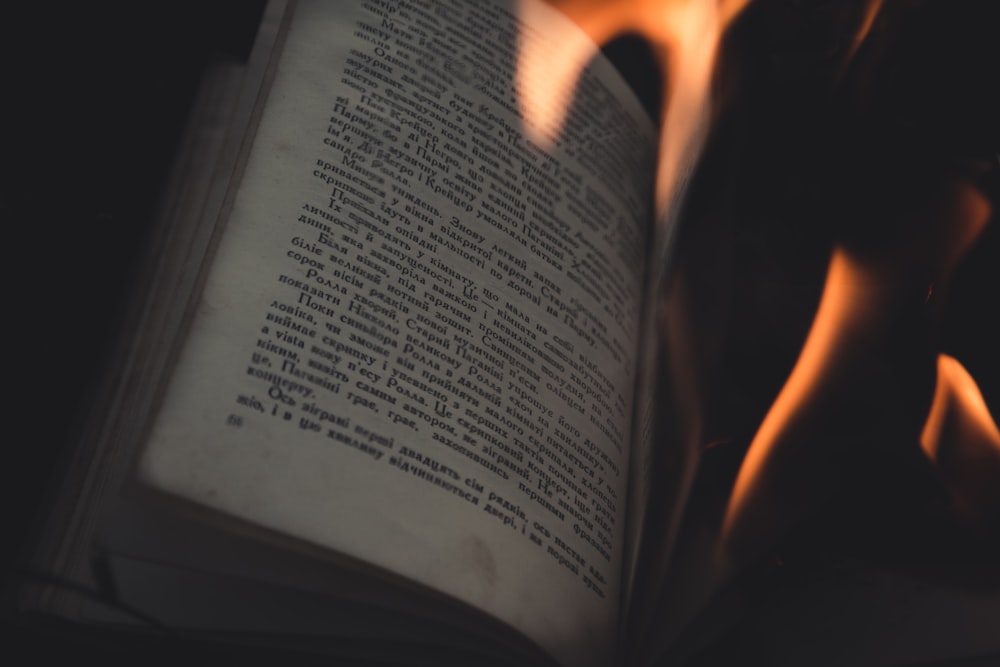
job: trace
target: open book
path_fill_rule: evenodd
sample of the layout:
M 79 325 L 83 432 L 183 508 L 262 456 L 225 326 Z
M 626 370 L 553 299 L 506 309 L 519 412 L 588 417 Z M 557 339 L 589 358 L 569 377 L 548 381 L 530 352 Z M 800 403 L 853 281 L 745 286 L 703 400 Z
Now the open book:
M 655 126 L 621 77 L 581 32 L 575 36 L 595 57 L 577 90 L 562 91 L 572 110 L 557 145 L 543 149 L 526 138 L 515 90 L 516 50 L 525 39 L 558 55 L 564 47 L 522 20 L 511 3 L 333 3 L 309 0 L 270 8 L 271 31 L 261 34 L 246 90 L 213 93 L 249 96 L 229 121 L 233 134 L 198 181 L 189 164 L 154 261 L 160 262 L 107 406 L 73 472 L 79 478 L 60 522 L 72 530 L 50 537 L 44 568 L 88 580 L 95 549 L 111 573 L 120 600 L 172 627 L 210 636 L 246 633 L 277 638 L 313 635 L 334 653 L 436 664 L 442 655 L 462 664 L 497 661 L 606 665 L 617 662 L 622 598 L 630 569 L 625 534 L 640 361 L 639 342 L 652 224 L 651 193 L 657 138 Z M 42 606 L 96 622 L 123 622 L 56 589 L 43 596 Z M 569 21 L 539 4 L 544 20 Z
M 680 441 L 651 507 L 653 416 L 684 406 L 656 392 L 656 294 L 668 229 L 655 223 L 652 189 L 658 139 L 656 128 L 620 75 L 582 33 L 563 27 L 579 44 L 547 41 L 544 27 L 569 21 L 539 3 L 526 15 L 510 2 L 330 2 L 271 3 L 271 30 L 262 33 L 246 89 L 214 91 L 237 100 L 228 135 L 202 137 L 216 157 L 179 175 L 178 196 L 152 260 L 152 279 L 107 397 L 79 451 L 50 532 L 39 547 L 38 568 L 74 580 L 110 581 L 119 602 L 183 634 L 389 664 L 650 664 L 679 625 L 650 633 L 690 476 L 691 459 Z M 516 82 L 517 53 L 524 48 L 585 50 L 594 57 L 575 89 L 558 92 L 571 107 L 563 130 L 543 147 L 524 124 Z M 54 585 L 25 593 L 33 607 L 97 625 L 149 629 L 141 622 Z M 664 617 L 684 620 L 723 576 L 691 541 L 682 572 L 699 584 Z

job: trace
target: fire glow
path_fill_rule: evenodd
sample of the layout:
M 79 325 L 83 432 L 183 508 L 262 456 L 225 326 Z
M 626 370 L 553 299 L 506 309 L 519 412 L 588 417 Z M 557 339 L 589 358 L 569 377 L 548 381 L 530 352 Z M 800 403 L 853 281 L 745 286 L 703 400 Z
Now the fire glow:
M 708 131 L 710 104 L 709 90 L 720 40 L 726 28 L 747 4 L 748 0 L 554 0 L 551 4 L 571 19 L 597 44 L 603 44 L 620 34 L 632 31 L 645 37 L 656 50 L 663 74 L 666 99 L 661 116 L 661 137 L 670 137 L 671 141 L 661 140 L 656 185 L 657 211 L 662 212 L 676 200 L 680 187 L 696 163 Z M 591 54 L 584 45 L 564 50 L 555 61 L 539 52 L 529 50 L 519 53 L 518 72 L 518 92 L 526 122 L 536 142 L 547 145 L 560 128 L 568 110 L 566 104 L 552 94 L 552 90 L 566 90 L 578 78 Z M 552 42 L 574 44 L 554 26 L 547 34 Z M 536 10 L 532 3 L 522 3 L 521 14 L 526 15 Z
M 880 349 L 892 344 L 885 320 L 903 284 L 922 281 L 943 296 L 955 267 L 977 239 L 991 215 L 990 202 L 966 179 L 942 185 L 945 193 L 916 226 L 921 231 L 901 247 L 876 260 L 860 257 L 843 247 L 833 248 L 817 313 L 793 369 L 752 440 L 736 480 L 723 523 L 721 544 L 729 552 L 757 551 L 776 538 L 805 509 L 821 501 L 823 486 L 789 482 L 790 478 L 807 479 L 837 457 L 833 452 L 818 451 L 843 447 L 843 439 L 814 437 L 817 422 L 851 419 L 851 415 L 829 410 L 829 395 L 852 391 L 851 386 L 865 382 L 865 373 Z M 720 44 L 727 28 L 749 4 L 749 0 L 550 0 L 550 4 L 573 20 L 598 45 L 624 33 L 639 33 L 654 47 L 663 77 L 664 102 L 660 117 L 661 136 L 656 183 L 656 206 L 660 221 L 675 213 L 705 144 L 712 115 L 711 87 Z M 1000 433 L 974 380 L 955 359 L 941 354 L 937 360 L 935 389 L 925 424 L 913 427 L 924 453 L 940 467 L 942 477 L 961 505 L 1000 507 Z M 594 52 L 594 46 L 568 40 L 558 59 L 525 48 L 518 54 L 518 96 L 530 137 L 543 147 L 551 145 L 567 115 L 571 88 Z M 846 56 L 845 68 L 871 34 L 883 9 L 883 0 L 867 0 Z M 549 40 L 560 44 L 564 39 L 554 24 Z M 531 3 L 522 3 L 522 13 L 536 11 Z M 788 496 L 789 485 L 800 497 Z

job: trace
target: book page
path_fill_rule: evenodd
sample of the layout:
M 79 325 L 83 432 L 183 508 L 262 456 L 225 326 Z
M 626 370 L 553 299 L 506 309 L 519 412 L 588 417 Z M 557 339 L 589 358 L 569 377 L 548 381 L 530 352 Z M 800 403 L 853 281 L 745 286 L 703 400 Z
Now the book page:
M 144 483 L 216 510 L 385 568 L 487 611 L 530 637 L 564 664 L 608 664 L 615 637 L 624 519 L 629 432 L 655 134 L 638 103 L 607 62 L 597 58 L 576 89 L 559 93 L 575 100 L 564 134 L 550 152 L 525 141 L 513 81 L 519 42 L 546 38 L 521 23 L 513 4 L 375 1 L 360 3 L 298 2 L 231 214 L 138 471 Z

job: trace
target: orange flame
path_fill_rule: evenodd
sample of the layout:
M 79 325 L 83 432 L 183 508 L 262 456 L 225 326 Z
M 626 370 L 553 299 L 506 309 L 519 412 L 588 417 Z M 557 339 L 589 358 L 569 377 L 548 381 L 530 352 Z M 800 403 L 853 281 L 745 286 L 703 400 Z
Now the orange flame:
M 948 355 L 940 355 L 937 364 L 937 383 L 931 408 L 920 437 L 921 445 L 928 457 L 938 465 L 946 479 L 954 489 L 962 510 L 969 514 L 981 514 L 993 510 L 1000 504 L 1000 491 L 997 487 L 997 481 L 1000 477 L 1000 432 L 975 381 L 961 363 Z
M 829 405 L 831 397 L 839 387 L 853 385 L 864 372 L 864 364 L 850 363 L 865 359 L 874 342 L 871 321 L 876 320 L 886 304 L 880 293 L 871 286 L 879 281 L 871 269 L 839 248 L 832 256 L 818 310 L 797 362 L 758 430 L 744 459 L 731 496 L 722 531 L 728 551 L 739 555 L 754 550 L 760 540 L 781 532 L 814 497 L 823 491 L 823 481 L 828 477 L 829 452 L 822 449 L 837 443 L 820 442 L 811 434 L 817 419 Z M 788 476 L 810 481 L 803 485 L 795 485 L 794 498 L 786 494 Z
M 597 44 L 605 43 L 618 34 L 632 31 L 642 35 L 657 48 L 667 94 L 661 120 L 661 139 L 656 192 L 658 212 L 663 213 L 674 200 L 698 158 L 706 135 L 710 108 L 709 90 L 719 43 L 725 29 L 747 4 L 749 0 L 552 0 L 551 5 L 567 16 Z M 520 13 L 545 31 L 549 43 L 560 44 L 557 56 L 529 40 L 519 54 L 518 71 L 518 94 L 529 135 L 539 145 L 552 146 L 569 110 L 567 94 L 596 49 L 593 45 L 584 43 L 544 6 L 531 2 L 521 2 Z
M 886 257 L 857 259 L 841 247 L 833 253 L 818 311 L 795 366 L 754 437 L 737 478 L 724 521 L 722 541 L 728 555 L 740 561 L 780 534 L 823 495 L 837 465 L 844 439 L 820 434 L 816 424 L 852 423 L 853 415 L 836 404 L 843 395 L 869 392 L 877 403 L 881 380 L 873 370 L 881 350 L 892 344 L 891 315 L 915 282 L 930 276 L 940 292 L 945 292 L 951 273 L 984 229 L 992 213 L 990 203 L 971 181 L 959 178 L 944 185 L 938 206 L 928 206 L 926 224 L 913 226 L 921 231 Z M 975 383 L 958 362 L 942 354 L 938 363 L 938 386 L 920 441 L 927 454 L 942 466 L 942 472 L 961 489 L 958 494 L 976 514 L 992 513 L 1000 517 L 1000 434 Z
M 845 61 L 850 62 L 854 57 L 861 46 L 868 37 L 874 25 L 875 21 L 883 6 L 885 0 L 868 0 L 866 4 L 864 15 L 850 50 Z
M 958 186 L 948 211 L 931 211 L 929 231 L 883 262 L 862 261 L 843 248 L 834 249 L 816 316 L 795 367 L 755 435 L 738 476 L 724 520 L 722 543 L 730 555 L 773 537 L 822 493 L 832 453 L 843 443 L 816 438 L 815 420 L 850 420 L 850 415 L 830 413 L 830 399 L 863 384 L 873 356 L 886 341 L 885 314 L 898 298 L 900 285 L 913 278 L 913 266 L 932 266 L 933 282 L 944 292 L 949 274 L 986 224 L 990 214 L 989 204 L 974 188 Z M 661 135 L 656 185 L 657 215 L 670 221 L 703 148 L 709 126 L 711 104 L 710 87 L 722 36 L 750 0 L 547 0 L 547 4 L 522 0 L 518 11 L 546 36 L 544 40 L 524 40 L 518 54 L 517 89 L 527 135 L 537 144 L 548 149 L 557 144 L 578 77 L 601 45 L 621 33 L 638 32 L 657 49 L 666 94 L 660 120 Z M 976 441 L 975 460 L 988 460 L 1000 480 L 1000 436 L 973 381 L 957 362 L 941 357 L 937 393 L 920 442 L 929 455 L 939 461 L 954 435 Z M 865 10 L 844 63 L 850 62 L 871 34 L 885 0 L 865 0 Z M 563 19 L 567 17 L 590 38 L 585 40 Z M 789 478 L 805 480 L 788 493 Z

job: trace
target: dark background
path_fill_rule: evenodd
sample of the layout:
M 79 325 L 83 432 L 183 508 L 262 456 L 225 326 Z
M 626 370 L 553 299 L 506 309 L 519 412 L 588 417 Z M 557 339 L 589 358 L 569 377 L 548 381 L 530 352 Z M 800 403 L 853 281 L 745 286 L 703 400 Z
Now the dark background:
M 6 236 L 4 269 L 6 397 L 0 504 L 4 570 L 17 574 L 16 562 L 37 521 L 61 451 L 78 426 L 79 412 L 98 378 L 121 317 L 142 244 L 199 78 L 206 65 L 217 58 L 246 58 L 263 0 L 180 0 L 159 4 L 106 1 L 94 3 L 17 3 L 4 9 L 0 30 L 0 223 Z M 898 116 L 917 118 L 920 135 L 936 152 L 941 146 L 990 159 L 1000 147 L 999 64 L 990 2 L 910 3 L 944 8 L 918 15 L 895 59 L 889 61 L 874 89 L 857 77 L 855 91 L 837 100 L 865 131 Z M 825 86 L 836 58 L 846 47 L 838 34 L 837 2 L 759 0 L 734 46 L 751 54 L 741 66 L 772 98 L 743 97 L 750 110 L 745 118 L 759 118 L 765 134 L 793 127 L 794 145 L 771 139 L 762 163 L 742 165 L 755 175 L 747 181 L 761 192 L 775 192 L 775 176 L 805 171 L 831 173 L 850 166 L 844 145 L 807 142 L 824 134 L 824 127 L 852 128 L 851 123 L 830 125 Z M 989 231 L 960 272 L 942 343 L 973 371 L 996 414 L 1000 405 L 1000 371 L 995 350 L 1000 330 L 992 321 L 1000 299 L 1000 242 L 995 218 Z M 790 241 L 768 242 L 785 276 L 805 286 L 802 309 L 808 314 L 823 268 L 796 266 L 807 255 L 820 256 L 832 233 L 827 229 L 793 235 L 806 249 L 797 251 Z M 75 657 L 80 647 L 102 658 L 123 657 L 99 642 L 64 637 L 54 643 L 39 633 L 7 625 L 8 647 L 40 651 L 40 657 Z M 782 349 L 759 353 L 751 374 L 775 360 L 793 360 L 803 325 L 799 321 L 768 338 L 786 343 Z M 760 400 L 765 405 L 783 376 L 777 371 L 763 379 Z M 646 73 L 641 86 L 654 86 L 649 62 L 631 61 Z M 794 196 L 780 208 L 787 218 L 789 205 L 816 205 Z M 780 114 L 768 114 L 768 105 L 780 105 Z M 758 231 L 765 240 L 774 229 Z
M 4 376 L 8 381 L 0 466 L 2 567 L 15 580 L 22 575 L 16 565 L 38 521 L 60 457 L 79 424 L 80 412 L 98 381 L 138 270 L 137 262 L 190 105 L 205 66 L 219 59 L 246 59 L 263 9 L 264 0 L 180 0 L 158 3 L 105 0 L 95 2 L 10 3 L 4 7 L 0 24 L 0 222 L 4 237 Z M 3 654 L 7 658 L 20 652 L 40 663 L 88 658 L 126 664 L 138 656 L 100 637 L 37 631 L 3 622 Z M 144 652 L 142 662 L 176 662 L 180 654 Z
M 3 468 L 5 558 L 33 524 L 36 508 L 59 448 L 75 424 L 79 404 L 95 382 L 111 343 L 137 270 L 136 261 L 202 71 L 213 59 L 246 58 L 264 2 L 183 0 L 169 3 L 19 3 L 4 10 L 2 45 L 3 95 L 0 129 L 0 218 L 5 236 L 6 364 L 13 367 Z

